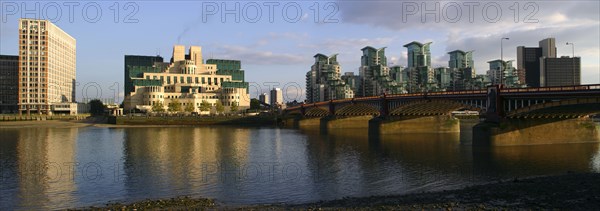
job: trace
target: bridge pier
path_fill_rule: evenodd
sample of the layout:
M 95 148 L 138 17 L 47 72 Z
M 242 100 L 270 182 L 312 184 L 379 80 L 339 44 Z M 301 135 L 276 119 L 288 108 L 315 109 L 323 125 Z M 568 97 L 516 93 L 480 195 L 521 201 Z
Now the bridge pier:
M 410 133 L 449 133 L 460 132 L 460 122 L 458 119 L 448 115 L 439 115 L 437 116 L 429 116 L 407 117 L 381 117 L 373 118 L 369 123 L 369 132 L 372 134 L 387 134 Z
M 505 119 L 499 123 L 493 123 L 487 122 L 478 124 L 473 127 L 473 145 L 480 146 L 528 145 L 539 144 L 575 143 L 596 142 L 600 142 L 600 124 L 591 120 L 590 118 L 567 119 Z
M 329 115 L 320 119 L 320 123 L 321 131 L 324 132 L 340 129 L 358 129 L 360 128 L 365 129 L 369 128 L 369 121 L 374 118 L 372 115 L 354 116 L 341 117 Z
M 285 118 L 282 120 L 284 124 L 283 124 L 285 128 L 302 129 L 319 129 L 320 127 L 320 117 L 305 117 L 297 115 L 292 117 Z

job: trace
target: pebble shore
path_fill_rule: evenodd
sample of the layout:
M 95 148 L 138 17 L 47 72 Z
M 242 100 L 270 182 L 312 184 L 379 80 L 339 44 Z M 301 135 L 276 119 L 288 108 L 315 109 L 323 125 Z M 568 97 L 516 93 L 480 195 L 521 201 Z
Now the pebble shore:
M 220 204 L 214 200 L 202 198 L 179 197 L 168 199 L 148 200 L 132 203 L 110 203 L 105 206 L 81 208 L 77 210 L 188 210 L 192 209 L 197 210 L 516 210 L 600 210 L 600 173 L 568 173 L 568 174 L 521 179 L 517 178 L 510 180 L 468 187 L 463 189 L 403 195 L 379 196 L 356 198 L 345 198 L 336 200 L 302 204 L 251 205 L 245 206 L 229 206 L 225 204 Z

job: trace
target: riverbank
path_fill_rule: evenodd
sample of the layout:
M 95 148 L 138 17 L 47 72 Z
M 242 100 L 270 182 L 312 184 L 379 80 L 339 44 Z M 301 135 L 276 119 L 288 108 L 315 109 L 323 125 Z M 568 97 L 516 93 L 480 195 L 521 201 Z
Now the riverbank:
M 116 117 L 115 124 L 118 125 L 193 125 L 225 125 L 248 126 L 270 126 L 277 125 L 277 118 L 273 116 L 210 116 L 206 117 L 200 116 L 150 116 L 144 116 L 136 117 L 122 116 L 124 117 Z
M 88 117 L 84 119 L 76 120 L 65 119 L 57 120 L 43 119 L 45 120 L 17 121 L 0 121 L 0 127 L 5 128 L 33 128 L 31 127 L 47 128 L 51 127 L 56 128 L 63 128 L 86 127 L 91 126 L 109 128 L 136 127 L 187 127 L 213 125 L 225 125 L 246 127 L 263 126 L 273 126 L 277 125 L 277 119 L 272 116 L 247 116 L 243 117 L 237 116 L 196 117 L 185 116 L 179 117 L 127 117 Z
M 139 202 L 125 204 L 119 203 L 110 203 L 103 207 L 88 207 L 81 210 L 91 210 L 95 209 L 106 210 L 159 209 L 207 209 L 230 210 L 287 210 L 291 209 L 302 210 L 369 210 L 373 209 L 382 210 L 400 210 L 433 209 L 437 210 L 464 209 L 488 210 L 509 209 L 525 209 L 596 210 L 600 210 L 600 173 L 579 173 L 521 179 L 515 179 L 487 184 L 468 187 L 462 189 L 437 192 L 430 192 L 404 195 L 378 196 L 355 198 L 350 198 L 312 203 L 291 205 L 282 204 L 272 205 L 231 206 L 219 204 L 210 199 L 182 197 L 158 200 L 147 200 Z

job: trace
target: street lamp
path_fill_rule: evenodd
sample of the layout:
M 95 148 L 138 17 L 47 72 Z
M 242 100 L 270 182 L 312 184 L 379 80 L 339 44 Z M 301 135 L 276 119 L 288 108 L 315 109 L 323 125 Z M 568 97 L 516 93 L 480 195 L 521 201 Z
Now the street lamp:
M 572 59 L 571 57 L 572 63 L 573 79 L 573 84 L 572 84 L 573 86 L 577 84 L 575 84 L 576 78 L 575 70 L 574 59 L 575 59 L 574 54 L 574 43 L 570 42 L 567 42 L 566 45 L 571 45 L 572 49 Z
M 572 47 L 572 56 L 574 59 L 574 43 L 570 42 L 567 42 L 566 45 L 571 45 Z
M 501 58 L 500 75 L 500 86 L 502 86 L 503 82 L 502 83 L 503 77 L 504 68 L 503 51 L 503 40 L 508 40 L 510 39 L 506 37 L 502 37 L 501 40 Z

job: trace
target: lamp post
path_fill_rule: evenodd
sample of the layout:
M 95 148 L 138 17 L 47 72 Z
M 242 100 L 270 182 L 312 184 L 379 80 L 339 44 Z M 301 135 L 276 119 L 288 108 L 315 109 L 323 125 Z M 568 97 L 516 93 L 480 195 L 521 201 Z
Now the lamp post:
M 502 88 L 503 80 L 504 65 L 503 54 L 503 40 L 508 40 L 510 39 L 506 37 L 502 37 L 501 40 L 501 58 L 500 75 L 500 85 Z
M 572 63 L 573 79 L 572 83 L 573 86 L 577 84 L 575 83 L 576 79 L 575 68 L 574 61 L 575 57 L 574 56 L 574 43 L 570 42 L 567 42 L 566 45 L 571 45 L 572 49 L 572 59 L 571 57 Z

